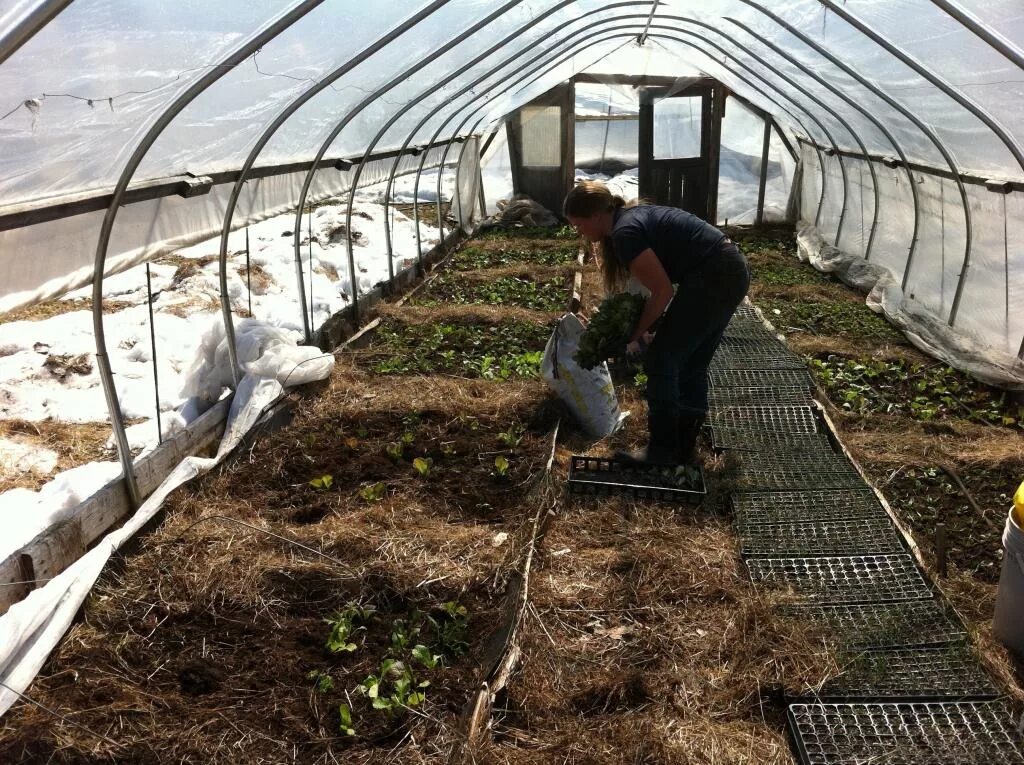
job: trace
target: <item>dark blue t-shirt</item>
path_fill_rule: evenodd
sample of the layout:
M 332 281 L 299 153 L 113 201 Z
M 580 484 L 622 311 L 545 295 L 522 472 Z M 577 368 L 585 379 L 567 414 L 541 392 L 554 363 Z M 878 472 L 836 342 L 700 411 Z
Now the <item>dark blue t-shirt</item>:
M 613 221 L 612 237 L 614 253 L 617 260 L 626 267 L 647 248 L 653 249 L 671 282 L 676 283 L 687 273 L 701 264 L 726 238 L 722 232 L 695 215 L 674 207 L 647 205 L 641 205 L 636 207 L 617 209 Z

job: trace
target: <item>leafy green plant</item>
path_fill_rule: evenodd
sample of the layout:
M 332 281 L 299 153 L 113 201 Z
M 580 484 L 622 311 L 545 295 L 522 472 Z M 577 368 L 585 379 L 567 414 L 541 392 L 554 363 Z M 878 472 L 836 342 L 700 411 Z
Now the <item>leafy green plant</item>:
M 353 716 L 350 707 L 343 703 L 339 705 L 339 731 L 349 736 L 354 736 L 356 733 L 354 726 Z
M 333 485 L 333 476 L 329 474 L 325 474 L 311 480 L 309 483 L 313 488 L 322 491 L 329 490 Z
M 619 293 L 606 297 L 591 318 L 589 323 L 579 340 L 575 360 L 583 369 L 592 369 L 610 357 L 623 355 L 630 335 L 642 311 L 645 301 L 643 297 L 629 293 Z
M 516 425 L 512 425 L 508 429 L 497 434 L 497 438 L 500 444 L 510 449 L 514 449 L 522 440 L 524 433 L 523 427 Z
M 430 685 L 429 681 L 418 681 L 409 666 L 398 659 L 388 658 L 381 662 L 377 673 L 370 675 L 359 685 L 358 690 L 370 699 L 373 709 L 385 712 L 389 717 L 399 712 L 422 704 L 425 698 L 423 690 Z
M 412 657 L 419 661 L 426 669 L 434 669 L 440 665 L 443 659 L 443 655 L 435 654 L 426 646 L 422 644 L 418 644 L 412 648 L 411 653 Z
M 334 680 L 330 675 L 319 670 L 314 669 L 307 672 L 307 677 L 313 681 L 315 691 L 320 695 L 328 693 L 334 689 Z
M 494 474 L 501 478 L 507 477 L 510 466 L 510 461 L 505 457 L 499 454 L 494 461 Z
M 436 644 L 445 656 L 452 658 L 462 655 L 468 650 L 468 611 L 464 606 L 454 601 L 448 601 L 443 603 L 437 616 L 428 617 L 435 631 Z
M 413 461 L 413 468 L 420 477 L 426 478 L 431 474 L 433 463 L 432 459 L 428 458 L 417 457 Z
M 400 442 L 390 442 L 385 447 L 385 452 L 389 458 L 396 462 L 400 461 L 404 455 L 405 445 Z
M 330 629 L 325 646 L 333 653 L 354 652 L 358 647 L 352 639 L 357 632 L 364 631 L 374 613 L 374 609 L 370 607 L 364 607 L 354 603 L 350 603 L 342 610 L 326 621 Z
M 362 487 L 359 492 L 359 496 L 367 502 L 376 502 L 381 500 L 385 494 L 387 487 L 382 481 Z

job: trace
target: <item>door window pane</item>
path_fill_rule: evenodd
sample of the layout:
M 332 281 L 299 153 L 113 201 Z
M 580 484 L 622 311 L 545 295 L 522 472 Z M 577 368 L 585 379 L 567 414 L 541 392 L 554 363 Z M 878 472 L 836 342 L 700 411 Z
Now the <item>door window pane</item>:
M 654 159 L 678 159 L 699 157 L 701 153 L 702 96 L 693 97 L 675 97 L 656 100 L 653 106 L 654 128 Z
M 555 105 L 550 107 L 524 107 L 521 112 L 522 128 L 522 141 L 521 152 L 523 165 L 527 167 L 560 167 L 562 163 L 561 152 L 561 109 Z

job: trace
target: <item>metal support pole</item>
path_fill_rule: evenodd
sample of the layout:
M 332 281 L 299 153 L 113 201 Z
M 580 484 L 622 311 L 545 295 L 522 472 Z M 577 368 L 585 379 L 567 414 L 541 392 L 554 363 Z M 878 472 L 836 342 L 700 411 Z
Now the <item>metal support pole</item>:
M 245 250 L 246 266 L 247 284 L 248 306 L 248 311 L 251 318 L 253 316 L 252 307 L 251 269 L 250 245 L 249 234 L 249 227 L 246 225 L 245 232 Z
M 932 3 L 940 8 L 1012 62 L 1019 68 L 1024 69 L 1024 52 L 1010 41 L 1003 37 L 951 0 L 931 0 Z
M 6 60 L 70 4 L 71 0 L 48 0 L 32 7 L 19 19 L 13 22 L 0 38 L 0 65 Z
M 457 35 L 452 36 L 447 42 L 417 61 L 371 93 L 345 115 L 343 119 L 335 125 L 321 145 L 304 180 L 297 207 L 294 246 L 297 254 L 300 246 L 299 228 L 301 224 L 301 215 L 314 177 L 321 159 L 335 139 L 348 124 L 367 107 L 383 95 L 407 80 L 428 65 L 518 5 L 523 0 L 510 0 L 474 24 Z M 353 321 L 356 327 L 360 325 L 356 272 L 350 230 L 346 239 L 349 266 L 352 283 L 352 301 Z M 349 190 L 354 195 L 358 183 L 353 182 Z
M 158 444 L 162 444 L 162 429 L 157 358 L 157 350 L 153 304 L 154 298 L 152 290 L 150 263 L 146 262 L 146 271 L 147 301 L 151 340 L 151 359 L 153 368 L 155 403 L 155 418 L 158 434 Z
M 643 46 L 646 42 L 651 23 L 659 3 L 658 0 L 653 0 L 644 30 L 637 38 L 638 45 Z
M 113 376 L 106 350 L 102 308 L 102 297 L 106 255 L 117 214 L 132 176 L 150 148 L 170 122 L 196 97 L 221 77 L 320 4 L 324 0 L 303 0 L 231 52 L 217 64 L 212 66 L 170 104 L 153 122 L 133 151 L 119 177 L 100 228 L 93 273 L 93 327 L 97 350 L 96 354 L 97 368 L 103 386 L 130 504 L 134 510 L 141 502 L 132 462 L 132 457 L 125 430 L 123 418 L 114 388 Z M 233 373 L 237 376 L 237 365 L 233 365 Z
M 285 107 L 266 128 L 251 149 L 241 169 L 229 196 L 221 232 L 219 260 L 221 277 L 221 306 L 229 355 L 233 370 L 238 367 L 231 306 L 227 292 L 226 273 L 227 250 L 233 215 L 242 189 L 259 154 L 280 127 L 303 105 L 347 73 L 379 51 L 438 9 L 447 4 L 451 0 L 436 0 L 368 46 L 334 70 L 317 81 Z M 304 333 L 308 339 L 311 334 L 300 260 L 296 249 L 295 260 L 298 290 Z
M 770 144 L 772 126 L 770 121 L 766 119 L 764 121 L 763 142 L 756 213 L 755 224 L 759 226 L 763 225 L 763 216 L 769 158 Z

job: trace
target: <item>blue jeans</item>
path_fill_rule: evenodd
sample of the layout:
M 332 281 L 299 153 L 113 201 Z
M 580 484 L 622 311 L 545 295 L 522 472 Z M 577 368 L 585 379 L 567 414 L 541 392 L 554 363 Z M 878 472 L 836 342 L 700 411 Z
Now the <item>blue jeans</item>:
M 749 287 L 749 271 L 746 260 L 734 243 L 724 243 L 699 267 L 680 280 L 676 293 L 646 353 L 643 369 L 648 376 L 646 394 L 650 417 L 663 416 L 677 419 L 680 415 L 701 416 L 707 413 L 708 406 L 707 371 L 726 327 Z

